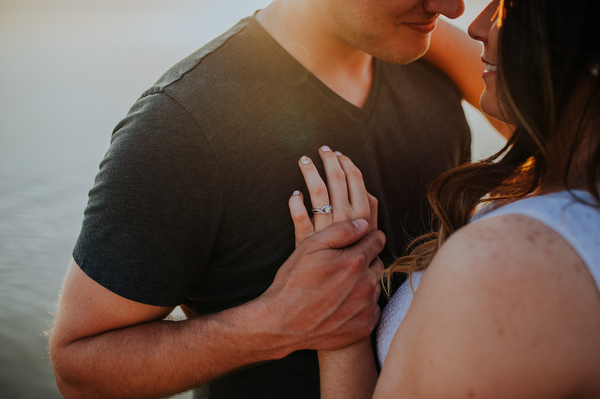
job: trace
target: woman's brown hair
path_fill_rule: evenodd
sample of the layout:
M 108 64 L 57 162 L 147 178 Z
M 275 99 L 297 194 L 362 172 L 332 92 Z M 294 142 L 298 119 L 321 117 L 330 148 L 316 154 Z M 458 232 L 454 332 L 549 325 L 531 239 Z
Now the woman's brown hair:
M 433 211 L 432 232 L 415 239 L 409 248 L 410 253 L 398 259 L 384 274 L 389 292 L 393 272 L 411 273 L 427 268 L 438 249 L 454 232 L 468 223 L 473 212 L 491 201 L 512 201 L 532 193 L 541 186 L 558 183 L 568 189 L 572 188 L 574 174 L 582 179 L 575 184 L 586 188 L 599 202 L 598 185 L 600 168 L 600 132 L 592 128 L 600 128 L 600 77 L 594 76 L 600 61 L 600 0 L 551 1 L 547 0 L 501 0 L 498 12 L 499 35 L 498 42 L 498 96 L 504 112 L 515 125 L 514 134 L 503 149 L 491 157 L 453 169 L 433 181 L 428 190 L 428 198 Z M 578 164 L 580 158 L 588 160 L 585 165 Z

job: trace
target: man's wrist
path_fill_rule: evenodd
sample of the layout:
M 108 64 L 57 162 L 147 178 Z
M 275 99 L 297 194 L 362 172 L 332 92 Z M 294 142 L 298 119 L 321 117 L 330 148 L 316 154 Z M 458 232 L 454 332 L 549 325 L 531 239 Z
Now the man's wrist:
M 252 301 L 238 307 L 226 310 L 219 315 L 219 328 L 224 329 L 231 338 L 233 344 L 238 350 L 240 355 L 254 363 L 259 362 L 280 359 L 288 355 L 296 349 L 290 336 L 282 331 L 280 311 L 277 306 L 273 306 L 267 298 L 260 297 Z

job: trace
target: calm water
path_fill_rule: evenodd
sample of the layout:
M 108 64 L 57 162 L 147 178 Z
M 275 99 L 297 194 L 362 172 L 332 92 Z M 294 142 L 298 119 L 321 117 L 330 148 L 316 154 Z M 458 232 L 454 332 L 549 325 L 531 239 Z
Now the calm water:
M 0 352 L 0 398 L 60 398 L 46 354 L 44 331 L 48 328 L 71 250 L 78 233 L 86 200 L 100 161 L 108 146 L 111 131 L 133 103 L 167 68 L 245 16 L 266 5 L 267 0 L 0 0 L 0 187 Z M 478 154 L 491 151 L 501 144 L 481 118 L 467 110 L 475 133 L 474 151 Z M 468 3 L 469 12 L 457 23 L 463 27 L 485 2 L 474 0 Z

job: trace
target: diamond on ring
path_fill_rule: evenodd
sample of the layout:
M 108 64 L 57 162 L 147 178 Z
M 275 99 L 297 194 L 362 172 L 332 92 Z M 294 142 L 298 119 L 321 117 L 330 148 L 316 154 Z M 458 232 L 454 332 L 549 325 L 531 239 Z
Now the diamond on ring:
M 319 208 L 313 208 L 312 210 L 314 214 L 328 214 L 332 212 L 332 207 L 329 205 L 325 205 Z

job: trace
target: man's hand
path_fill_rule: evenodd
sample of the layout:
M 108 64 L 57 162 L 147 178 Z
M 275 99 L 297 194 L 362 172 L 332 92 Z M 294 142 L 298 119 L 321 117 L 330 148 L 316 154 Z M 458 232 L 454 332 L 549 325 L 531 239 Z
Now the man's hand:
M 377 304 L 380 292 L 379 279 L 383 266 L 377 256 L 384 246 L 385 237 L 382 232 L 376 231 L 366 235 L 369 225 L 360 219 L 353 222 L 343 222 L 335 224 L 303 241 L 278 272 L 272 285 L 258 300 L 267 305 L 269 322 L 264 327 L 274 333 L 279 331 L 283 354 L 300 349 L 334 349 L 344 347 L 369 335 L 378 321 L 381 312 Z

